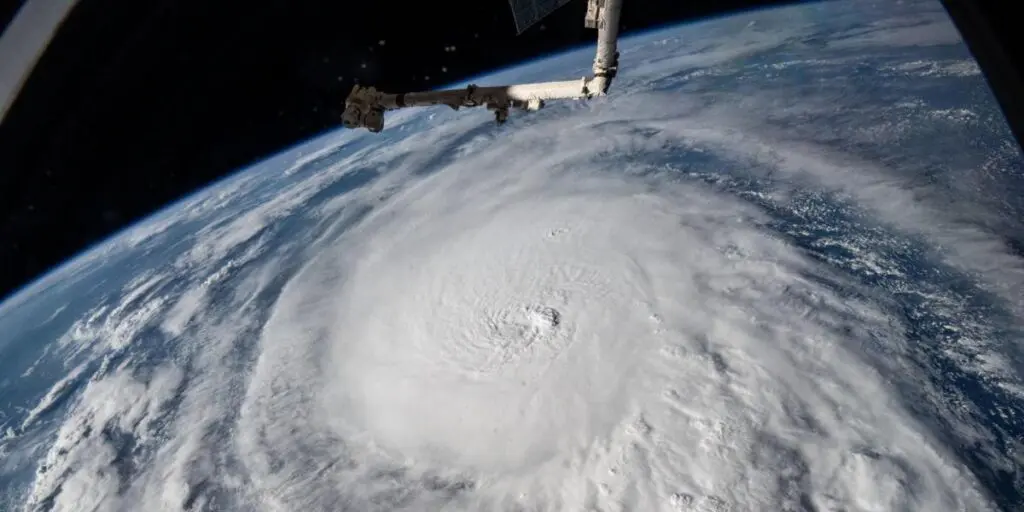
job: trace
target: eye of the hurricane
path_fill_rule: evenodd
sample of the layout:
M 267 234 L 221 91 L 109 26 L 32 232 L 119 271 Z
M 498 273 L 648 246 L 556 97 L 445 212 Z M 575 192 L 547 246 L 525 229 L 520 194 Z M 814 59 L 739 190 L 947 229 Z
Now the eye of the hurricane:
M 453 347 L 455 361 L 465 371 L 472 375 L 480 376 L 500 372 L 511 365 L 524 364 L 542 364 L 555 358 L 567 346 L 569 338 L 562 328 L 562 315 L 555 307 L 530 304 L 515 304 L 483 314 L 483 330 L 463 333 L 467 335 Z
M 565 340 L 565 336 L 558 336 L 558 328 L 561 321 L 561 314 L 554 307 L 533 305 L 520 305 L 500 310 L 486 318 L 486 332 L 480 348 L 484 357 L 483 363 L 477 370 L 483 373 L 496 372 L 520 359 L 535 356 L 539 358 L 555 356 L 563 347 L 561 341 Z

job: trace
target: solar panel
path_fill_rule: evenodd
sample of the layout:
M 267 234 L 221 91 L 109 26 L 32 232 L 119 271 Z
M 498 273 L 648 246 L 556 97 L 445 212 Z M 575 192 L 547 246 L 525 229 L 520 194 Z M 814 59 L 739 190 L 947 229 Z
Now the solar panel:
M 571 0 L 508 0 L 512 9 L 517 32 L 519 34 L 563 5 Z

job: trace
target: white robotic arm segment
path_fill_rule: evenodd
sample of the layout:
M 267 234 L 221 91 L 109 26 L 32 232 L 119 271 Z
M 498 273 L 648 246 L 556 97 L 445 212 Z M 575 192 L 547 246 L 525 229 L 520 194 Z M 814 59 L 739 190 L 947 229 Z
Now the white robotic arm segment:
M 584 99 L 596 94 L 592 80 L 585 77 L 580 80 L 499 86 L 480 87 L 473 85 L 460 89 L 395 94 L 383 93 L 372 87 L 354 86 L 345 103 L 345 109 L 342 115 L 342 122 L 345 127 L 352 128 L 364 127 L 375 133 L 383 129 L 383 112 L 402 108 L 441 105 L 446 105 L 454 109 L 482 106 L 494 111 L 496 119 L 499 123 L 506 121 L 510 108 L 537 110 L 543 107 L 545 101 L 556 99 Z
M 619 52 L 617 50 L 617 43 L 620 15 L 623 0 L 589 0 L 587 16 L 585 23 L 592 28 L 594 24 L 598 30 L 597 48 L 593 68 L 595 84 L 600 92 L 604 95 L 617 73 Z M 595 18 L 590 17 L 592 9 L 595 13 Z
M 470 85 L 462 89 L 392 94 L 378 91 L 374 88 L 355 85 L 346 100 L 342 120 L 344 126 L 350 128 L 364 127 L 375 133 L 383 130 L 384 111 L 408 107 L 447 105 L 453 108 L 484 106 L 495 113 L 496 122 L 501 123 L 507 119 L 510 108 L 520 108 L 526 110 L 536 110 L 542 108 L 546 100 L 565 99 L 585 99 L 605 94 L 617 72 L 618 62 L 617 41 L 619 18 L 622 0 L 589 0 L 585 25 L 598 28 L 598 45 L 593 67 L 593 75 L 579 80 L 481 87 Z M 558 0 L 554 2 L 548 1 L 547 9 L 559 6 L 566 2 Z

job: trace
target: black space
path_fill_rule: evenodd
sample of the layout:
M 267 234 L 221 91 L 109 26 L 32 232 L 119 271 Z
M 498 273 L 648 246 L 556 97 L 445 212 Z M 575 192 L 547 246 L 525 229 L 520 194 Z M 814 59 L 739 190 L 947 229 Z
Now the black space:
M 317 0 L 82 0 L 70 14 L 0 126 L 0 299 L 89 246 L 217 178 L 338 125 L 343 99 L 355 81 L 391 91 L 419 90 L 452 82 L 579 44 L 593 44 L 595 33 L 582 27 L 585 0 L 575 0 L 522 35 L 516 36 L 507 0 L 450 0 L 443 3 Z M 945 0 L 1014 124 L 1020 117 L 1020 70 L 1003 49 L 1011 48 L 1009 3 L 998 0 Z M 626 0 L 621 28 L 627 33 L 712 14 L 783 2 L 746 0 Z M 7 23 L 20 2 L 0 4 L 0 21 Z

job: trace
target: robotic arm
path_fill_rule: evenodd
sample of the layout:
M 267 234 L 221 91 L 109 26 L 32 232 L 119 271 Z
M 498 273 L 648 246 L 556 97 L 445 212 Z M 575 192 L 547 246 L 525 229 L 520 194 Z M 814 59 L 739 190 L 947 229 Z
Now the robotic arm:
M 502 86 L 479 87 L 474 85 L 461 89 L 393 94 L 378 91 L 374 88 L 355 85 L 346 100 L 342 120 L 344 126 L 350 128 L 364 127 L 375 134 L 383 129 L 385 111 L 408 107 L 447 105 L 452 108 L 484 106 L 495 113 L 495 119 L 499 124 L 507 120 L 511 107 L 529 111 L 541 109 L 546 101 L 560 99 L 587 99 L 594 96 L 605 95 L 617 71 L 618 63 L 617 39 L 622 0 L 589 0 L 585 24 L 589 28 L 598 28 L 597 50 L 593 66 L 593 75 L 576 80 Z M 546 0 L 511 0 L 520 32 L 567 1 L 547 2 L 547 7 L 535 4 Z M 530 13 L 524 20 L 519 19 L 525 7 Z

